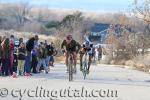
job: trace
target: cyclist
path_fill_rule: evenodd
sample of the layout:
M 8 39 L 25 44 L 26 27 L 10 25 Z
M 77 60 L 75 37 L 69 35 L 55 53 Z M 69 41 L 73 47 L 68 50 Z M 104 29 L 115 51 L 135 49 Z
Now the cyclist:
M 76 57 L 77 59 L 77 54 L 81 47 L 79 43 L 73 39 L 72 35 L 70 34 L 66 36 L 66 39 L 64 39 L 61 45 L 62 52 L 64 53 L 66 58 L 65 61 L 67 68 L 67 72 L 69 72 L 68 64 L 68 60 L 69 52 L 72 52 L 74 60 L 74 65 L 73 72 L 76 73 L 76 65 L 77 61 Z
M 98 55 L 98 60 L 99 62 L 102 57 L 102 48 L 100 44 L 98 48 L 97 47 Z
M 88 64 L 87 73 L 89 73 L 90 66 L 92 61 L 92 59 L 94 55 L 94 49 L 92 41 L 91 43 L 87 38 L 85 42 L 84 42 L 80 51 L 80 71 L 82 71 L 82 62 L 83 54 L 84 56 L 85 52 L 88 52 L 89 56 L 89 59 Z

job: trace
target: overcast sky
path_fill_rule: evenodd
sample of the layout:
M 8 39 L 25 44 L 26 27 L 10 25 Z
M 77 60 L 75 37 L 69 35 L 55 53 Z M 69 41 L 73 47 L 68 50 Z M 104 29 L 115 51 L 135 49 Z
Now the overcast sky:
M 126 11 L 129 7 L 129 6 L 133 0 L 0 0 L 1 3 L 14 3 L 27 2 L 32 5 L 41 6 L 46 6 L 50 8 L 57 8 L 72 9 L 90 10 L 93 11 Z

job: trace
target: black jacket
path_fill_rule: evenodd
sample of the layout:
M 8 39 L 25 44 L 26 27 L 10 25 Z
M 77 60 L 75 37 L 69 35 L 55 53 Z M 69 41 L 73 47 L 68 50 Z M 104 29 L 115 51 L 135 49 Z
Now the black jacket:
M 69 51 L 74 52 L 75 50 L 75 52 L 80 50 L 81 46 L 79 43 L 74 40 L 72 40 L 68 45 L 67 42 L 68 41 L 64 40 L 61 45 L 61 49 L 64 49 L 64 45 L 67 51 Z
M 26 52 L 25 48 L 18 48 L 18 60 L 25 60 L 25 59 L 26 55 L 25 57 Z
M 54 47 L 50 45 L 47 45 L 46 47 L 48 52 L 46 53 L 50 56 L 51 56 L 56 52 Z
M 32 38 L 28 40 L 26 44 L 26 49 L 28 52 L 32 52 L 31 51 L 34 47 L 34 40 L 36 39 Z

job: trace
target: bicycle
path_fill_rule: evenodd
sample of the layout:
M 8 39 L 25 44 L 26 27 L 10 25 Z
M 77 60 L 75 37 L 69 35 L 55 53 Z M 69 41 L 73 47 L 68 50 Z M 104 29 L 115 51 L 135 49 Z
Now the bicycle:
M 88 51 L 86 51 L 85 54 L 84 53 L 82 60 L 83 58 L 82 65 L 82 71 L 84 79 L 86 79 L 86 77 L 88 73 L 87 71 L 88 71 L 89 56 Z

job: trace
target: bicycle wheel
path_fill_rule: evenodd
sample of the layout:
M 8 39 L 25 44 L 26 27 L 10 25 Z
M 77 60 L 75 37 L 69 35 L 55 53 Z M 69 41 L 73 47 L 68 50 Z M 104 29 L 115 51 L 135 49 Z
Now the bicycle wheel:
M 84 66 L 83 72 L 84 80 L 86 79 L 86 75 L 87 67 L 86 68 L 87 65 L 85 61 Z
M 73 59 L 69 57 L 68 65 L 69 69 L 69 81 L 72 81 L 73 79 Z
M 88 64 L 88 57 L 87 53 L 83 55 L 83 64 L 82 62 L 83 67 L 82 70 L 84 79 L 86 79 L 87 72 Z

